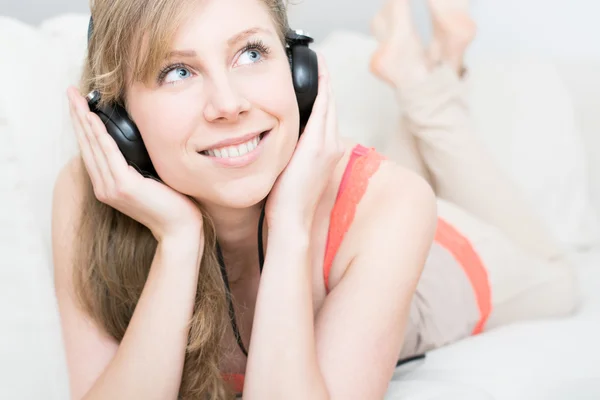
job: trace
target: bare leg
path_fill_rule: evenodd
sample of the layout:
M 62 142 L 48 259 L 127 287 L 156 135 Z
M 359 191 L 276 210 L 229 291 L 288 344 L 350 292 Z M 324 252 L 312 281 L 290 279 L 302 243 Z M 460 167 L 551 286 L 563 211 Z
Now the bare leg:
M 371 69 L 373 73 L 394 87 L 405 87 L 412 83 L 425 81 L 430 72 L 427 63 L 427 56 L 419 39 L 414 29 L 409 10 L 409 0 L 389 0 L 371 22 L 371 29 L 376 39 L 380 42 L 380 46 L 371 60 Z
M 395 88 L 403 113 L 403 126 L 415 140 L 431 178 L 430 182 L 439 197 L 455 204 L 487 223 L 496 227 L 524 250 L 544 259 L 552 259 L 560 254 L 559 248 L 520 190 L 496 165 L 472 131 L 464 83 L 461 78 L 464 52 L 475 33 L 475 25 L 471 20 L 467 10 L 468 0 L 429 0 L 434 26 L 434 38 L 428 52 L 424 50 L 411 24 L 408 0 L 391 0 L 373 20 L 372 31 L 381 44 L 370 63 L 372 72 Z
M 432 17 L 433 25 L 433 37 L 428 52 L 429 59 L 434 65 L 445 62 L 455 70 L 459 76 L 464 75 L 463 56 L 468 46 L 474 38 L 476 33 L 476 27 L 475 22 L 469 17 L 468 10 L 470 0 L 428 0 Z

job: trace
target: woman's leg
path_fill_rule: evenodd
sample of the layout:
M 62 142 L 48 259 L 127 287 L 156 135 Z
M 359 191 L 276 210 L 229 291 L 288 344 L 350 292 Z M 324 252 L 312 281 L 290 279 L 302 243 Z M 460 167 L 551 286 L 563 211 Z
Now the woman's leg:
M 465 0 L 430 0 L 436 33 L 432 45 L 425 53 L 411 24 L 408 0 L 390 0 L 372 24 L 373 32 L 381 44 L 372 61 L 372 71 L 395 88 L 404 111 L 403 126 L 408 128 L 423 158 L 423 167 L 414 154 L 407 165 L 418 173 L 422 166 L 440 198 L 438 210 L 441 216 L 465 236 L 464 245 L 472 246 L 487 272 L 491 293 L 491 313 L 485 329 L 520 320 L 564 315 L 572 312 L 576 304 L 577 292 L 572 267 L 560 256 L 560 251 L 517 188 L 494 164 L 471 130 L 462 72 L 462 56 L 474 33 L 474 27 L 464 9 Z M 405 344 L 400 359 L 467 337 L 480 317 L 474 292 L 463 271 L 449 254 L 434 243 L 415 294 L 407 327 Z M 407 132 L 400 132 L 407 144 Z
M 475 27 L 467 11 L 468 0 L 429 0 L 434 27 L 434 37 L 430 48 L 425 52 L 412 25 L 408 0 L 391 0 L 373 20 L 372 31 L 381 44 L 371 63 L 371 71 L 395 88 L 403 113 L 404 120 L 402 126 L 415 140 L 428 173 L 420 172 L 421 167 L 417 164 L 412 168 L 428 179 L 438 196 L 463 208 L 483 221 L 495 226 L 514 242 L 525 250 L 543 259 L 551 259 L 560 255 L 561 250 L 520 190 L 497 166 L 475 135 L 470 124 L 468 103 L 462 76 L 463 69 L 462 60 L 464 52 L 474 35 Z
M 429 0 L 434 29 L 433 40 L 429 50 L 429 58 L 433 64 L 446 64 L 449 75 L 447 87 L 455 88 L 457 96 L 454 115 L 457 128 L 448 131 L 459 137 L 463 135 L 470 146 L 462 150 L 449 151 L 450 159 L 442 151 L 436 153 L 435 142 L 428 139 L 427 133 L 422 133 L 421 148 L 428 152 L 430 164 L 438 163 L 438 182 L 448 179 L 452 182 L 458 180 L 461 185 L 442 185 L 440 197 L 454 201 L 450 203 L 440 200 L 438 209 L 448 222 L 454 223 L 468 239 L 486 268 L 491 292 L 492 311 L 484 328 L 489 329 L 509 323 L 529 319 L 567 316 L 574 311 L 578 303 L 578 288 L 573 267 L 564 257 L 546 229 L 514 183 L 498 169 L 470 130 L 467 102 L 465 90 L 463 57 L 467 47 L 474 38 L 476 27 L 468 13 L 469 0 Z M 470 176 L 491 178 L 487 183 L 489 191 L 468 184 L 477 184 L 476 180 L 463 182 L 458 175 L 460 171 L 445 168 L 443 162 L 456 163 L 451 158 L 452 154 L 473 158 L 470 164 L 482 166 Z M 479 212 L 468 211 L 471 204 L 465 201 L 470 199 L 479 203 Z M 521 226 L 529 226 L 530 230 L 519 232 Z M 442 174 L 454 172 L 454 176 L 447 178 Z M 531 242 L 523 235 L 531 235 Z M 466 170 L 468 165 L 463 163 L 462 168 Z M 544 245 L 539 248 L 536 243 Z M 440 153 L 440 159 L 435 157 Z
M 485 272 L 487 284 L 490 290 L 491 312 L 484 327 L 486 330 L 517 321 L 543 318 L 564 317 L 576 310 L 579 302 L 579 290 L 575 272 L 570 262 L 561 256 L 550 260 L 542 259 L 525 251 L 502 233 L 499 229 L 484 222 L 452 203 L 438 199 L 438 212 L 445 222 L 458 231 L 466 240 L 451 240 L 460 244 L 456 249 L 458 254 L 463 254 L 473 252 Z M 478 286 L 482 283 L 473 282 L 473 287 Z M 425 289 L 433 287 L 430 283 Z M 429 289 L 433 294 L 435 289 Z
M 371 29 L 375 37 L 380 43 L 380 47 L 371 59 L 371 70 L 393 88 L 406 85 L 410 82 L 419 82 L 428 80 L 429 71 L 425 64 L 426 56 L 422 46 L 412 26 L 409 9 L 409 0 L 393 1 L 387 2 L 377 15 L 372 20 Z M 408 121 L 403 115 L 399 122 L 397 134 L 387 139 L 385 153 L 390 158 L 421 176 L 431 184 L 431 177 L 420 152 L 416 138 L 411 133 Z
M 572 314 L 577 308 L 579 300 L 577 280 L 572 267 L 566 259 L 543 260 L 524 251 L 509 240 L 496 228 L 483 222 L 452 203 L 438 199 L 438 211 L 442 219 L 412 300 L 404 337 L 404 345 L 398 359 L 405 359 L 457 341 L 474 334 L 518 321 L 562 317 Z

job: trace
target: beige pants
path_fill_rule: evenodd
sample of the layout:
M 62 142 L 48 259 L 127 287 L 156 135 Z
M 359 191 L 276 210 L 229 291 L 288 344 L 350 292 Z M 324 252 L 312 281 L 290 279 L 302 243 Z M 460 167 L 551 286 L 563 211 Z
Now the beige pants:
M 438 214 L 467 237 L 481 258 L 489 276 L 492 295 L 492 313 L 486 325 L 486 329 L 518 320 L 566 315 L 574 309 L 577 301 L 574 273 L 558 246 L 519 189 L 494 163 L 471 129 L 465 83 L 451 68 L 443 65 L 434 70 L 426 80 L 397 93 L 403 117 L 397 139 L 401 142 L 400 150 L 392 157 L 395 161 L 413 170 L 429 181 L 439 198 Z M 414 355 L 468 336 L 478 316 L 474 297 L 462 271 L 434 244 L 426 264 L 413 301 L 402 357 Z

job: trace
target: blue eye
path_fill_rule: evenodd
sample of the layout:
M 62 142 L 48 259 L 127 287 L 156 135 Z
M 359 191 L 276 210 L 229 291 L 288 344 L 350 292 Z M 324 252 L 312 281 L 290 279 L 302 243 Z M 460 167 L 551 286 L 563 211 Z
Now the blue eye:
M 254 64 L 260 62 L 270 53 L 270 49 L 260 40 L 255 40 L 247 43 L 245 47 L 242 50 L 242 54 L 238 60 L 238 64 Z
M 185 79 L 191 75 L 190 71 L 187 68 L 179 66 L 181 67 L 175 67 L 173 68 L 164 75 L 164 82 L 167 83 L 171 83 L 176 82 L 176 81 Z
M 270 48 L 264 44 L 262 40 L 249 41 L 241 51 L 241 55 L 238 59 L 237 63 L 242 65 L 249 64 L 255 64 L 264 61 L 270 53 Z M 164 67 L 159 73 L 156 79 L 157 84 L 161 85 L 165 83 L 175 84 L 176 82 L 184 80 L 192 76 L 192 73 L 186 65 L 181 63 L 176 63 Z
M 243 64 L 241 65 L 248 63 L 243 61 L 246 57 L 249 61 L 249 63 L 255 63 L 261 61 L 262 57 L 262 55 L 259 51 L 255 50 L 246 50 L 240 57 L 238 61 L 238 63 Z

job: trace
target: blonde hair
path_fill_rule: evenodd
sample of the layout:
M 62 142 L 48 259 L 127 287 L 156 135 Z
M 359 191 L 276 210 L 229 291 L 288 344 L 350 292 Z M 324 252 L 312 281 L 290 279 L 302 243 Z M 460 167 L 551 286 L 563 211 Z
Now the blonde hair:
M 79 237 L 74 273 L 74 284 L 81 306 L 100 326 L 118 342 L 122 340 L 146 281 L 157 246 L 156 240 L 146 227 L 96 199 L 89 177 L 82 168 L 83 178 L 86 186 L 83 212 L 80 218 Z M 132 81 L 146 82 L 166 56 L 177 28 L 190 9 L 199 0 L 92 0 L 90 6 L 94 23 L 80 85 L 81 93 L 87 93 L 94 89 L 100 91 L 102 104 L 114 102 L 126 106 L 125 96 L 128 83 Z M 229 323 L 225 286 L 216 255 L 216 236 L 214 226 L 207 214 L 203 211 L 205 244 L 200 266 L 200 273 L 179 395 L 181 399 L 229 399 L 234 397 L 232 390 L 223 380 L 219 366 L 221 358 L 221 342 Z M 288 26 L 286 7 L 282 0 L 262 0 L 270 12 L 283 44 Z

